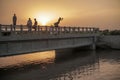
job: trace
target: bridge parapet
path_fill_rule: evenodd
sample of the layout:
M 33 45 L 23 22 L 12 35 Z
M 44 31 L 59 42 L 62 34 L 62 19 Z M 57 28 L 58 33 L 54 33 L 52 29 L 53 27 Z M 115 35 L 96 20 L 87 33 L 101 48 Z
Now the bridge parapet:
M 9 25 L 1 25 L 0 23 L 0 35 L 6 36 L 11 35 L 28 33 L 32 33 L 35 34 L 33 33 L 44 34 L 60 34 L 73 33 L 71 34 L 78 33 L 95 33 L 99 31 L 99 28 L 89 27 L 60 27 L 46 26 L 37 26 L 35 30 L 32 26 L 31 29 L 31 31 L 29 31 L 28 27 L 25 25 L 15 25 L 17 26 Z

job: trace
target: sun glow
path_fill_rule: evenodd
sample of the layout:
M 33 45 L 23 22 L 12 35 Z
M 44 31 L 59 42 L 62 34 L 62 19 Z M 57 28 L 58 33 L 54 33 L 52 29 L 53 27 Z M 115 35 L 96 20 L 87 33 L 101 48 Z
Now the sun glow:
M 40 13 L 35 14 L 34 19 L 35 17 L 40 25 L 45 25 L 43 26 L 51 24 L 54 17 L 53 14 L 40 12 Z
M 38 23 L 39 21 L 41 25 L 47 25 L 47 24 L 50 20 L 50 18 L 46 16 L 42 16 L 38 17 Z

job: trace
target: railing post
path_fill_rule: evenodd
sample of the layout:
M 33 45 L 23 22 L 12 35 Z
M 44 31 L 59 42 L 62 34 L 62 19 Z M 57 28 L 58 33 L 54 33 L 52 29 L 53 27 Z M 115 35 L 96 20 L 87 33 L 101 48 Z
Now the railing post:
M 75 27 L 75 33 L 77 33 L 77 27 Z
M 40 27 L 40 31 L 43 32 L 43 27 L 44 26 Z
M 73 33 L 73 27 L 70 27 L 70 32 Z
M 52 34 L 52 27 L 50 25 L 49 30 L 49 34 Z
M 78 31 L 78 27 L 74 27 L 77 28 L 75 30 L 77 34 Z
M 77 26 L 76 28 L 76 32 L 77 34 L 79 30 Z
M 78 34 L 80 31 L 80 27 L 78 27 Z
M 67 34 L 68 30 L 68 27 L 65 27 L 65 31 Z
M 81 27 L 79 27 L 79 32 L 81 32 Z
M 57 32 L 57 27 L 55 27 L 55 35 Z
M 13 32 L 13 28 L 11 23 L 10 27 L 10 31 Z
M 20 25 L 20 30 L 22 34 L 23 31 L 23 27 L 24 26 Z
M 95 28 L 93 28 L 93 33 L 95 33 Z
M 74 33 L 76 33 L 76 27 L 72 28 L 74 29 Z
M 2 29 L 2 25 L 0 23 L 0 37 L 1 35 Z
M 66 28 L 64 26 L 64 33 L 66 33 Z
M 63 33 L 63 27 L 61 27 L 61 33 Z
M 96 32 L 98 33 L 99 32 L 99 28 L 96 28 Z
M 51 27 L 51 31 L 53 35 L 54 32 L 54 27 Z
M 0 33 L 2 30 L 2 25 L 0 23 Z
M 65 26 L 64 28 L 64 35 L 65 33 Z
M 67 27 L 67 32 L 70 33 L 69 27 Z
M 15 32 L 16 30 L 16 25 L 12 25 L 12 27 L 14 30 Z
M 91 27 L 91 32 L 94 33 L 94 29 L 92 28 Z
M 73 33 L 73 27 L 71 27 L 71 33 Z
M 60 34 L 60 27 L 58 27 L 58 28 L 57 31 L 58 29 L 58 34 Z
M 89 28 L 89 32 L 91 33 L 91 28 Z
M 62 31 L 62 27 L 59 27 L 59 32 L 61 35 Z
M 87 34 L 88 31 L 88 28 L 86 26 L 85 30 Z
M 78 33 L 78 27 L 76 27 L 76 33 Z
M 5 28 L 5 31 L 7 31 L 7 25 Z
M 55 33 L 56 29 L 56 27 L 53 27 L 53 33 Z
M 38 32 L 40 31 L 39 28 L 40 29 L 38 25 Z
M 45 26 L 45 32 L 47 32 L 47 26 Z
M 32 26 L 30 26 L 30 32 L 32 32 Z
M 84 27 L 82 27 L 82 32 L 84 32 Z
M 45 33 L 48 33 L 48 26 L 45 26 Z
M 76 33 L 76 27 L 74 27 L 74 33 Z
M 60 33 L 62 33 L 62 27 L 60 27 Z
M 75 33 L 75 27 L 73 27 L 73 33 Z

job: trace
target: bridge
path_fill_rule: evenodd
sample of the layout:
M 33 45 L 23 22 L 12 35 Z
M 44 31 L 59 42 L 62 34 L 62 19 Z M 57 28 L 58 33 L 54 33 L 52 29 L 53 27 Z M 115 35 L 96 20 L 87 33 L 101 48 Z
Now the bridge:
M 90 27 L 62 27 L 44 26 L 39 26 L 35 29 L 31 27 L 31 28 L 30 32 L 28 28 L 26 25 L 15 25 L 17 26 L 9 25 L 1 25 L 0 23 L 0 56 L 16 55 L 24 53 L 36 52 L 38 51 L 53 50 L 67 48 L 80 47 L 85 46 L 89 46 L 93 49 L 95 49 L 96 41 L 96 37 L 98 34 L 99 29 L 98 28 Z

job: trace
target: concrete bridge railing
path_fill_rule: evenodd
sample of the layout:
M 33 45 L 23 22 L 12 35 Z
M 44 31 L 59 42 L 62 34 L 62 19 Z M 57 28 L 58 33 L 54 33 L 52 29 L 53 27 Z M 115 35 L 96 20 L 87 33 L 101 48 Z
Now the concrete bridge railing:
M 25 25 L 15 25 L 17 26 L 9 25 L 1 25 L 0 23 L 0 31 L 1 35 L 4 34 L 2 35 L 7 35 L 7 32 L 9 34 L 10 33 L 14 34 L 19 33 L 25 33 L 23 32 L 32 33 L 30 32 L 35 33 L 33 32 L 38 33 L 42 33 L 46 34 L 44 33 L 53 34 L 51 33 L 55 34 L 53 33 L 57 34 L 70 33 L 95 33 L 99 31 L 99 28 L 89 27 L 60 27 L 46 26 L 37 26 L 35 30 L 32 26 L 29 32 L 29 30 L 27 26 Z

